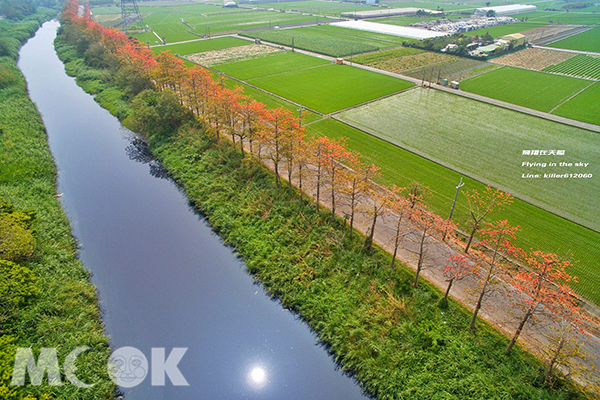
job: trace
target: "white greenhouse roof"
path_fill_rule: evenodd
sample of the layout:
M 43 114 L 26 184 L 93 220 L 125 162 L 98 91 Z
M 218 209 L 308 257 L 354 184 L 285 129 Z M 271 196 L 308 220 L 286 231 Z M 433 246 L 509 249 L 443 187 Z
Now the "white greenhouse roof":
M 491 7 L 476 8 L 476 14 L 485 14 L 490 10 L 494 11 L 498 15 L 507 15 L 520 13 L 525 12 L 531 12 L 537 10 L 537 6 L 533 5 L 514 4 L 510 5 L 507 5 Z
M 364 21 L 346 21 L 342 22 L 331 23 L 330 25 L 353 29 L 386 34 L 408 38 L 421 40 L 423 39 L 444 36 L 448 35 L 448 33 L 431 31 L 424 29 L 404 26 L 400 26 Z

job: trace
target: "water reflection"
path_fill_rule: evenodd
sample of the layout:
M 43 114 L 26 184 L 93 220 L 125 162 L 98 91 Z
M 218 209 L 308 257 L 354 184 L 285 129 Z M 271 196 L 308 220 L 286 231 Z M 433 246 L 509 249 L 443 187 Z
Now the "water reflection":
M 126 138 L 131 142 L 125 149 L 127 156 L 132 160 L 145 164 L 149 164 L 149 171 L 151 176 L 161 179 L 168 179 L 169 175 L 167 171 L 154 157 L 148 148 L 148 144 L 142 139 L 129 133 Z
M 268 382 L 267 378 L 267 374 L 264 368 L 260 366 L 253 367 L 248 376 L 248 381 L 251 387 L 256 388 L 254 389 L 259 389 L 265 386 Z

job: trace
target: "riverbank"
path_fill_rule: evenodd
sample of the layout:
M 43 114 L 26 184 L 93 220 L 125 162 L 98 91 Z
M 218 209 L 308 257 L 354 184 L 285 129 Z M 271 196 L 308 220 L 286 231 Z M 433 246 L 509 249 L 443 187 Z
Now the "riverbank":
M 475 334 L 465 329 L 471 316 L 462 306 L 452 301 L 448 309 L 438 309 L 439 290 L 423 283 L 416 289 L 411 287 L 413 272 L 405 267 L 389 269 L 390 255 L 377 248 L 372 252 L 364 251 L 364 236 L 349 237 L 345 222 L 338 218 L 333 224 L 328 213 L 317 212 L 313 204 L 298 200 L 298 192 L 290 198 L 284 189 L 275 185 L 272 173 L 252 158 L 243 158 L 226 140 L 219 141 L 195 124 L 188 124 L 178 131 L 153 127 L 155 131 L 149 134 L 150 149 L 183 188 L 197 211 L 207 218 L 213 228 L 225 241 L 236 249 L 247 264 L 249 272 L 285 307 L 299 314 L 318 335 L 338 363 L 358 380 L 363 388 L 379 398 L 509 398 L 577 398 L 576 391 L 562 380 L 552 391 L 544 387 L 543 366 L 521 349 L 505 357 L 503 349 L 508 340 L 486 324 Z M 131 115 L 133 111 L 127 100 L 134 98 L 105 78 L 109 74 L 86 65 L 73 46 L 65 43 L 63 35 L 57 42 L 57 49 L 69 72 L 78 76 L 78 82 L 112 113 L 123 118 Z M 171 104 L 159 92 L 151 91 L 135 99 L 136 107 L 153 117 L 156 107 Z
M 25 300 L 17 302 L 18 312 L 13 318 L 3 321 L 0 333 L 0 398 L 5 399 L 108 399 L 114 397 L 115 387 L 105 370 L 110 352 L 109 341 L 103 329 L 97 295 L 88 272 L 77 259 L 77 244 L 71 233 L 71 227 L 57 197 L 57 171 L 48 145 L 45 127 L 36 107 L 29 98 L 25 80 L 16 63 L 19 48 L 29 37 L 33 36 L 42 23 L 57 15 L 55 10 L 41 9 L 38 13 L 16 23 L 6 19 L 0 21 L 0 37 L 9 47 L 9 53 L 0 58 L 0 198 L 11 204 L 15 212 L 25 211 L 34 216 L 30 229 L 34 241 L 31 253 L 14 260 L 17 265 L 31 271 L 34 290 L 28 291 Z M 56 348 L 64 384 L 59 386 L 49 386 L 45 377 L 41 386 L 30 385 L 28 379 L 24 387 L 10 386 L 17 347 L 31 347 L 37 357 L 41 348 Z M 90 388 L 79 388 L 67 382 L 62 364 L 68 353 L 80 346 L 91 347 L 78 358 L 76 375 L 82 382 L 96 384 Z M 0 287 L 14 294 L 16 286 L 11 280 L 16 267 L 2 269 Z M 2 312 L 6 311 L 7 299 L 1 297 Z M 1 209 L 0 218 L 6 217 L 6 209 Z M 7 292 L 0 289 L 0 295 L 4 296 Z

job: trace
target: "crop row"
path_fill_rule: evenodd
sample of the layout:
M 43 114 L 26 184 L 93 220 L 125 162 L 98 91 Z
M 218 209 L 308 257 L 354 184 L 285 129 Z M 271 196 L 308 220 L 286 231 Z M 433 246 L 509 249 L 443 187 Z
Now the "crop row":
M 360 38 L 353 39 L 337 38 L 323 35 L 319 32 L 314 32 L 307 29 L 290 29 L 288 30 L 265 30 L 256 32 L 252 32 L 251 36 L 263 40 L 297 48 L 335 57 L 343 57 L 361 53 L 380 50 L 379 46 L 369 43 L 362 43 Z
M 600 79 L 600 57 L 596 57 L 584 54 L 580 54 L 576 56 L 558 64 L 544 68 L 543 71 L 560 73 L 569 75 L 578 76 L 596 79 Z

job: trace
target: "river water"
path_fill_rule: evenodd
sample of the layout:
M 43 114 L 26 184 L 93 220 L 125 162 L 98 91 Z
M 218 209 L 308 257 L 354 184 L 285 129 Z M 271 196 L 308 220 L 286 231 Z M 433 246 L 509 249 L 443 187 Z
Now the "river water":
M 333 360 L 319 344 L 307 326 L 267 296 L 245 271 L 245 266 L 236 256 L 211 230 L 205 221 L 191 210 L 184 194 L 167 178 L 159 165 L 153 161 L 133 134 L 122 127 L 119 122 L 78 87 L 73 78 L 67 76 L 52 46 L 59 24 L 53 21 L 45 24 L 21 50 L 19 65 L 26 77 L 31 98 L 37 104 L 47 128 L 50 146 L 59 170 L 59 192 L 76 236 L 82 245 L 81 259 L 93 275 L 93 282 L 98 288 L 106 326 L 113 348 L 135 347 L 151 361 L 151 348 L 164 348 L 167 356 L 173 348 L 188 348 L 177 367 L 190 386 L 174 386 L 167 376 L 165 386 L 153 385 L 150 372 L 138 385 L 122 389 L 129 399 L 278 399 L 282 400 L 355 399 L 366 398 L 354 381 L 335 368 Z

